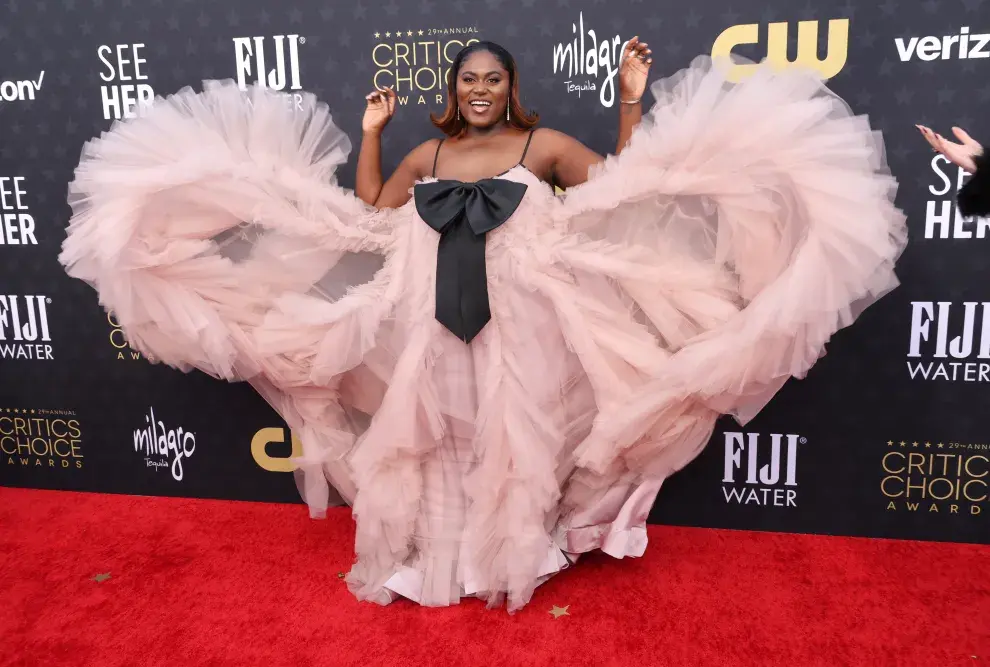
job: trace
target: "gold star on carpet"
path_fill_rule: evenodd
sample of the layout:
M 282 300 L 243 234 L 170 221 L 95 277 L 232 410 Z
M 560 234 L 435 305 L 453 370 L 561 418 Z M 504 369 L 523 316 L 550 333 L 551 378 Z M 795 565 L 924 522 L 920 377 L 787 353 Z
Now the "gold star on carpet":
M 101 573 L 94 576 L 92 580 L 98 582 L 96 583 L 101 583 L 111 578 L 111 573 L 107 572 L 108 573 Z
M 568 611 L 569 605 L 563 607 L 559 607 L 555 604 L 552 609 L 548 613 L 554 617 L 555 620 L 562 616 L 566 615 L 570 615 Z

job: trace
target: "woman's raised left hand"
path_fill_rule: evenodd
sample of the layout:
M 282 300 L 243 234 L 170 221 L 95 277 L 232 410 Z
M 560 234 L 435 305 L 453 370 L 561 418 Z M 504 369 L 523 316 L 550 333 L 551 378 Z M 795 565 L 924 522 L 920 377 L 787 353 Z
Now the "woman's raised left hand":
M 646 43 L 640 41 L 637 35 L 628 42 L 622 56 L 619 71 L 619 85 L 620 101 L 627 101 L 640 100 L 645 92 L 650 66 L 652 62 L 651 51 Z

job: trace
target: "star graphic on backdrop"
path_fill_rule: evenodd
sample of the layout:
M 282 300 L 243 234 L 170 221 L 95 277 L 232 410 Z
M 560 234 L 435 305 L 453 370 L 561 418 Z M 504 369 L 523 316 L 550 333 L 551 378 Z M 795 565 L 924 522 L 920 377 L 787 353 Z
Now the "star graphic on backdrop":
M 91 0 L 92 4 L 93 7 L 97 9 L 102 9 L 103 7 L 103 0 Z
M 47 4 L 44 0 L 40 0 L 35 3 L 35 9 L 40 13 L 44 13 L 47 9 Z
M 848 0 L 847 0 L 846 4 L 840 8 L 840 15 L 845 18 L 852 20 L 855 18 L 856 7 Z
M 144 32 L 150 31 L 150 26 L 151 22 L 150 19 L 144 18 L 138 21 L 139 29 Z
M 896 13 L 897 9 L 897 3 L 893 0 L 887 0 L 883 4 L 879 6 L 883 14 L 888 16 L 892 16 Z
M 893 446 L 894 444 L 894 442 L 892 441 L 888 441 L 887 444 L 889 446 Z
M 900 447 L 904 447 L 906 446 L 906 442 L 904 441 L 900 441 L 899 444 Z
M 85 95 L 81 95 L 76 98 L 76 107 L 81 110 L 87 108 L 88 104 Z
M 735 11 L 730 8 L 729 10 L 721 14 L 721 20 L 728 25 L 735 25 L 738 20 L 740 15 Z
M 205 13 L 201 13 L 198 18 L 197 22 L 200 27 L 204 28 L 208 27 L 210 23 L 210 19 Z
M 549 20 L 545 20 L 539 24 L 539 28 L 541 36 L 550 36 L 554 34 L 554 26 Z
M 380 39 L 381 35 L 381 33 L 379 32 L 375 32 L 374 34 L 374 38 L 376 39 Z
M 505 34 L 511 37 L 515 37 L 518 33 L 518 27 L 513 23 L 508 23 L 505 27 Z
M 419 31 L 418 29 L 418 36 L 422 36 L 424 35 L 424 31 L 420 29 Z
M 231 27 L 235 27 L 239 25 L 240 21 L 239 16 L 234 9 L 227 13 L 226 19 L 227 25 Z
M 981 7 L 983 0 L 961 0 L 967 12 L 977 11 Z
M 948 103 L 951 103 L 957 91 L 947 86 L 943 86 L 938 92 L 938 104 L 941 105 Z
M 685 24 L 687 27 L 694 28 L 698 27 L 702 18 L 696 11 L 692 8 L 689 12 L 685 18 Z
M 179 30 L 179 21 L 177 17 L 173 15 L 166 19 L 166 24 L 170 30 L 176 31 Z
M 75 7 L 75 0 L 63 0 L 62 3 L 63 7 L 66 11 L 70 12 L 74 11 Z
M 268 25 L 271 21 L 271 16 L 266 10 L 262 10 L 259 16 L 259 22 L 264 25 Z
M 979 90 L 980 101 L 985 102 L 990 101 L 990 85 L 986 85 Z
M 406 33 L 407 37 L 409 37 L 413 36 L 413 31 L 411 30 L 407 30 Z
M 895 98 L 899 105 L 906 105 L 910 104 L 914 96 L 914 91 L 906 86 L 900 89 L 896 94 L 895 92 Z
M 325 62 L 323 68 L 325 72 L 330 73 L 337 71 L 338 67 L 337 63 L 332 57 L 328 57 Z
M 939 0 L 927 0 L 921 3 L 923 10 L 928 13 L 933 14 L 937 13 L 939 9 Z
M 353 15 L 355 19 L 365 19 L 367 12 L 367 8 L 360 4 L 359 4 L 354 7 L 353 11 Z
M 80 32 L 85 35 L 89 35 L 92 34 L 93 27 L 89 22 L 85 22 L 80 25 Z
M 930 448 L 932 447 L 932 443 L 930 442 L 925 442 L 925 446 L 926 448 Z
M 9 37 L 9 29 L 3 26 L 0 26 L 0 41 L 2 41 L 8 37 Z
M 335 10 L 329 6 L 324 6 L 320 11 L 321 20 L 326 21 L 332 20 L 335 14 Z
M 108 573 L 101 573 L 94 576 L 91 580 L 98 582 L 96 583 L 101 583 L 111 578 L 111 573 L 107 572 Z
M 452 0 L 451 5 L 457 12 L 464 13 L 466 10 L 466 5 L 465 0 Z
M 565 8 L 569 7 L 569 0 L 557 0 L 557 7 L 560 8 Z
M 197 47 L 193 39 L 190 38 L 187 42 L 185 51 L 187 55 L 195 55 L 197 52 Z
M 553 87 L 555 80 L 549 77 L 545 77 L 538 80 L 540 87 L 544 90 L 549 90 Z
M 390 38 L 391 36 L 391 31 L 386 31 L 385 34 L 386 38 Z
M 548 613 L 554 617 L 554 619 L 558 619 L 562 616 L 569 615 L 569 605 L 562 607 L 555 605 Z
M 536 52 L 530 46 L 520 54 L 522 61 L 525 65 L 530 67 L 535 66 L 536 62 L 537 56 Z
M 646 18 L 646 23 L 648 27 L 651 31 L 655 31 L 659 29 L 662 25 L 663 21 L 662 17 L 656 14 L 654 14 Z
M 872 100 L 872 94 L 866 90 L 861 90 L 857 95 L 856 100 L 858 106 L 869 106 Z
M 289 14 L 290 23 L 302 23 L 303 19 L 303 15 L 302 11 L 295 7 Z
M 944 448 L 944 444 L 942 443 L 937 443 L 937 447 L 941 449 L 942 448 Z
M 884 59 L 879 69 L 879 73 L 884 76 L 887 76 L 891 74 L 893 70 L 893 62 L 888 59 Z
M 383 8 L 387 16 L 395 16 L 398 12 L 399 8 L 395 1 L 396 0 L 390 0 L 390 2 L 383 7 Z
M 350 33 L 346 32 L 341 33 L 338 39 L 339 44 L 344 47 L 348 47 L 350 45 L 351 39 Z M 360 61 L 363 62 L 363 59 Z

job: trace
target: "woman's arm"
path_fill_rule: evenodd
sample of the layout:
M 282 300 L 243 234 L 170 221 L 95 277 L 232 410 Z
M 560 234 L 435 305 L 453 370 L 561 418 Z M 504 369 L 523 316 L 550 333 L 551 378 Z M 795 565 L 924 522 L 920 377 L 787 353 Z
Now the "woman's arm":
M 645 91 L 649 68 L 652 61 L 647 43 L 640 42 L 638 36 L 629 41 L 624 50 L 619 73 L 619 129 L 615 155 L 620 154 L 629 141 L 642 116 L 642 97 Z M 551 171 L 554 184 L 564 188 L 579 185 L 587 180 L 589 170 L 593 165 L 602 162 L 604 158 L 571 137 L 552 130 L 542 130 L 548 153 L 552 156 Z
M 363 201 L 377 208 L 397 208 L 405 204 L 410 198 L 409 191 L 416 181 L 425 175 L 424 165 L 428 164 L 430 149 L 435 150 L 437 140 L 432 140 L 420 145 L 406 156 L 389 179 L 384 182 L 381 167 L 381 137 L 383 130 L 394 114 L 397 95 L 390 87 L 366 95 L 367 105 L 362 123 L 363 135 L 357 164 L 355 193 Z

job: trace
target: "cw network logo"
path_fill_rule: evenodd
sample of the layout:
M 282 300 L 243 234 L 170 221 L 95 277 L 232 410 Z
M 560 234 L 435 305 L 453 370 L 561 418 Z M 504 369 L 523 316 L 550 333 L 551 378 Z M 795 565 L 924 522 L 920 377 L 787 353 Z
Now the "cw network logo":
M 784 22 L 770 23 L 767 28 L 766 62 L 780 69 L 798 65 L 816 70 L 826 79 L 832 78 L 844 68 L 847 60 L 849 37 L 849 19 L 833 19 L 828 21 L 827 36 L 827 55 L 823 60 L 818 57 L 819 22 L 815 20 L 798 22 L 797 51 L 795 59 L 791 61 L 788 56 L 788 24 Z M 717 37 L 710 53 L 714 59 L 730 57 L 735 48 L 744 45 L 759 44 L 760 24 L 743 24 L 728 28 Z M 754 63 L 734 65 L 726 77 L 733 82 L 740 82 L 752 73 L 759 66 Z
M 807 438 L 794 434 L 771 434 L 769 445 L 756 433 L 724 432 L 724 457 L 723 494 L 727 503 L 763 506 L 796 507 L 798 446 L 807 444 Z
M 983 59 L 990 58 L 990 34 L 970 34 L 970 27 L 962 27 L 958 35 L 932 36 L 913 36 L 905 38 L 896 38 L 895 42 L 900 60 L 906 62 L 916 59 L 924 61 L 959 59 Z
M 37 80 L 14 80 L 0 81 L 0 100 L 7 102 L 34 100 L 37 94 L 42 88 L 45 71 L 42 69 Z

